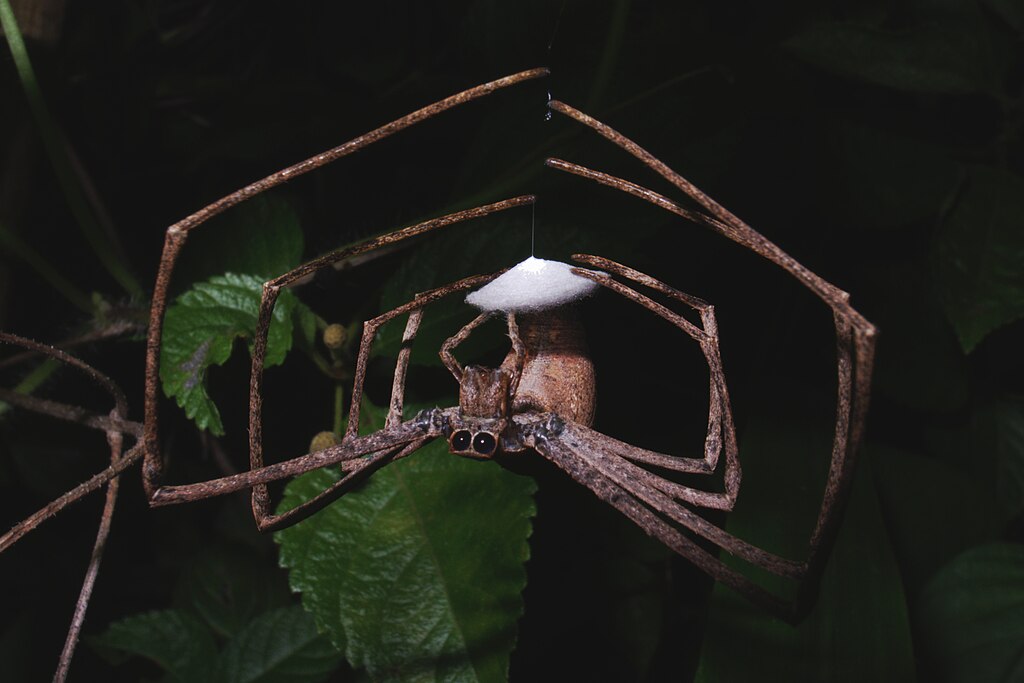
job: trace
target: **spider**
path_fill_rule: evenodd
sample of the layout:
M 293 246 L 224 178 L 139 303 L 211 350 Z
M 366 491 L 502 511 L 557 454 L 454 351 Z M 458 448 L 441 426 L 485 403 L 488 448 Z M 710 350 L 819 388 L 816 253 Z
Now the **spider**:
M 797 622 L 811 608 L 828 550 L 835 537 L 865 419 L 876 329 L 848 304 L 848 294 L 820 278 L 628 138 L 595 119 L 555 99 L 548 106 L 593 130 L 655 170 L 700 206 L 695 211 L 640 185 L 559 159 L 547 159 L 547 166 L 623 191 L 715 231 L 782 267 L 833 310 L 837 338 L 838 408 L 829 476 L 807 557 L 797 562 L 764 551 L 710 523 L 687 506 L 731 510 L 739 492 L 741 475 L 734 424 L 718 344 L 718 333 L 713 306 L 633 269 L 596 256 L 574 255 L 576 263 L 600 270 L 574 268 L 572 272 L 622 296 L 671 322 L 700 346 L 711 373 L 708 427 L 703 458 L 674 456 L 631 446 L 592 429 L 594 381 L 581 330 L 568 309 L 504 315 L 512 349 L 498 368 L 461 367 L 452 351 L 495 312 L 486 310 L 445 342 L 440 349 L 441 359 L 460 385 L 459 406 L 425 411 L 402 422 L 406 374 L 410 350 L 426 308 L 438 300 L 492 282 L 500 273 L 470 277 L 415 296 L 413 300 L 365 323 L 357 357 L 348 426 L 340 444 L 275 464 L 264 465 L 262 434 L 262 378 L 271 316 L 281 290 L 330 265 L 454 223 L 534 202 L 533 196 L 522 196 L 429 220 L 310 261 L 264 284 L 252 361 L 249 417 L 250 471 L 188 486 L 162 486 L 156 410 L 161 325 L 172 269 L 189 231 L 217 213 L 260 192 L 451 107 L 509 85 L 546 75 L 547 69 L 533 69 L 473 88 L 424 108 L 328 152 L 278 172 L 201 210 L 168 229 L 151 311 L 147 357 L 144 484 L 152 506 L 186 502 L 251 488 L 253 514 L 260 530 L 276 530 L 301 521 L 349 491 L 379 468 L 409 455 L 436 438 L 445 438 L 453 455 L 506 461 L 529 448 L 556 465 L 657 539 L 718 580 L 780 617 Z M 379 327 L 398 316 L 408 316 L 384 428 L 369 435 L 358 436 L 360 406 L 372 342 Z M 280 515 L 272 512 L 267 483 L 330 465 L 339 465 L 346 475 L 314 498 Z M 753 565 L 797 582 L 796 598 L 788 601 L 759 586 L 683 533 L 679 526 Z M 695 474 L 714 474 L 724 452 L 724 491 L 703 491 L 676 483 L 648 468 Z M 694 325 L 637 289 L 639 285 L 696 311 L 702 324 Z
M 517 197 L 431 219 L 318 258 L 264 284 L 252 358 L 249 418 L 250 470 L 236 475 L 187 485 L 163 486 L 157 414 L 162 327 L 173 269 L 190 232 L 232 206 L 460 104 L 548 73 L 544 68 L 521 72 L 457 93 L 323 153 L 279 171 L 213 203 L 168 228 L 154 288 L 147 341 L 144 422 L 142 428 L 123 419 L 128 410 L 120 403 L 111 417 L 68 414 L 3 393 L 0 399 L 104 429 L 112 441 L 112 465 L 22 522 L 0 539 L 2 551 L 44 520 L 107 482 L 115 492 L 116 478 L 141 457 L 144 488 L 152 506 L 181 503 L 251 488 L 253 513 L 260 530 L 279 529 L 301 521 L 348 492 L 380 468 L 409 455 L 433 439 L 445 438 L 453 455 L 505 462 L 530 449 L 554 464 L 651 535 L 710 575 L 774 614 L 795 623 L 812 608 L 821 572 L 837 531 L 866 418 L 876 329 L 848 304 L 848 294 L 820 278 L 634 142 L 599 121 L 555 99 L 548 106 L 598 133 L 654 170 L 699 206 L 695 210 L 635 183 L 559 159 L 547 159 L 547 166 L 617 189 L 715 231 L 778 265 L 813 293 L 833 312 L 837 344 L 838 402 L 830 469 L 816 524 L 804 560 L 795 561 L 766 552 L 702 518 L 691 507 L 731 510 L 740 492 L 741 474 L 733 417 L 721 358 L 714 306 L 642 273 L 598 256 L 575 254 L 572 273 L 622 296 L 671 323 L 699 345 L 710 371 L 708 424 L 703 457 L 695 458 L 659 453 L 627 444 L 592 429 L 594 375 L 580 327 L 570 307 L 526 312 L 484 311 L 449 339 L 439 349 L 443 362 L 460 385 L 460 405 L 424 411 L 403 422 L 404 390 L 411 348 L 426 308 L 441 299 L 486 285 L 502 273 L 471 277 L 434 289 L 365 323 L 357 357 L 348 426 L 340 444 L 272 465 L 264 465 L 262 431 L 262 380 L 271 317 L 280 291 L 329 266 L 452 224 L 535 202 L 532 195 Z M 397 357 L 388 415 L 382 430 L 358 436 L 360 405 L 372 341 L 381 324 L 407 315 L 402 349 Z M 504 317 L 512 349 L 498 368 L 462 367 L 452 352 L 493 315 Z M 346 474 L 312 500 L 281 514 L 273 514 L 267 483 L 335 464 Z M 797 583 L 792 601 L 775 595 L 730 566 L 685 533 L 684 529 L 742 560 Z M 714 474 L 724 459 L 724 491 L 706 491 L 682 485 L 657 472 Z M 696 326 L 638 289 L 645 288 L 695 311 L 701 320 Z M 87 368 L 74 358 L 8 335 L 3 339 Z M 142 440 L 121 454 L 120 437 L 141 433 Z M 60 665 L 65 673 L 75 641 L 70 634 Z M 71 628 L 76 637 L 81 618 L 77 612 Z

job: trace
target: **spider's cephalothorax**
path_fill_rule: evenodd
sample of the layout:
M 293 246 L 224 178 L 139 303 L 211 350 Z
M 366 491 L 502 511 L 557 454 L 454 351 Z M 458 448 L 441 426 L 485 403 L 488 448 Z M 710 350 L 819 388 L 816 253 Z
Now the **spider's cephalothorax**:
M 513 347 L 498 370 L 473 365 L 460 369 L 450 354 L 451 347 L 442 356 L 460 383 L 459 411 L 450 415 L 447 434 L 450 453 L 477 459 L 489 459 L 495 456 L 523 451 L 528 447 L 512 417 L 531 413 L 560 415 L 587 426 L 592 423 L 595 403 L 595 377 L 593 365 L 588 355 L 583 330 L 574 306 L 562 306 L 548 310 L 517 316 L 513 313 L 505 314 Z

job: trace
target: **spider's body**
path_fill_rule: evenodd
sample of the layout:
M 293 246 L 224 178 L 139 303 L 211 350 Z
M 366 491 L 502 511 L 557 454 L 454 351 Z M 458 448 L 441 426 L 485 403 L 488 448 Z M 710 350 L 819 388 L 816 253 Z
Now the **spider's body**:
M 460 383 L 459 411 L 449 414 L 447 434 L 450 452 L 466 457 L 484 459 L 522 451 L 529 447 L 524 441 L 524 426 L 536 421 L 529 418 L 541 415 L 556 415 L 586 426 L 592 424 L 595 401 L 595 375 L 593 365 L 588 355 L 583 331 L 574 307 L 562 306 L 552 309 L 518 316 L 507 314 L 508 328 L 513 347 L 498 370 L 471 365 L 460 369 L 449 352 L 441 355 Z M 513 419 L 517 415 L 527 418 L 519 423 Z

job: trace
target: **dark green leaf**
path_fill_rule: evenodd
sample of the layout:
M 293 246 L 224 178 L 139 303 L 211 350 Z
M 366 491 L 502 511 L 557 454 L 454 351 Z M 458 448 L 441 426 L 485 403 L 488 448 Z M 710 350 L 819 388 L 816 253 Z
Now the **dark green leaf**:
M 872 321 L 884 335 L 884 342 L 878 344 L 874 379 L 876 392 L 901 405 L 924 411 L 948 413 L 962 408 L 970 400 L 968 362 L 933 290 L 925 267 L 916 263 L 899 262 L 890 266 L 880 266 L 872 269 L 870 279 L 875 291 L 872 298 L 878 302 Z
M 165 610 L 136 615 L 114 623 L 105 632 L 91 641 L 99 648 L 108 648 L 144 657 L 157 663 L 168 675 L 168 680 L 183 683 L 197 683 L 214 680 L 211 664 L 218 655 L 212 632 L 195 617 L 181 610 Z
M 206 371 L 210 366 L 223 364 L 230 356 L 235 339 L 241 337 L 251 339 L 255 333 L 262 291 L 263 279 L 253 276 L 228 273 L 198 284 L 178 298 L 166 313 L 164 325 L 164 340 L 161 358 L 161 379 L 166 396 L 173 397 L 199 427 L 218 435 L 224 432 L 219 412 L 206 391 Z M 269 330 L 265 367 L 281 364 L 292 345 L 293 310 L 301 305 L 289 291 L 284 291 L 278 299 Z
M 220 637 L 231 637 L 238 633 L 257 616 L 272 608 L 288 605 L 288 587 L 283 573 L 267 565 L 261 555 L 246 548 L 237 548 L 220 543 L 207 549 L 192 561 L 183 575 L 177 590 L 176 601 L 199 614 Z
M 961 28 L 932 23 L 898 31 L 851 23 L 821 22 L 812 25 L 784 43 L 791 51 L 806 61 L 828 71 L 865 82 L 911 92 L 953 94 L 979 92 L 999 93 L 1001 86 L 999 76 L 992 68 L 987 36 Z
M 291 586 L 303 594 L 303 603 L 355 668 L 365 668 L 373 680 L 505 681 L 522 605 L 520 594 L 523 590 L 535 485 L 532 480 L 512 474 L 491 463 L 479 463 L 448 455 L 444 442 L 435 442 L 410 458 L 377 472 L 365 488 L 345 497 L 302 524 L 278 533 L 282 564 L 290 569 Z M 299 478 L 288 486 L 281 509 L 288 509 L 315 495 L 338 478 L 333 471 L 319 471 Z M 381 425 L 382 411 L 366 408 L 367 419 Z
M 315 683 L 326 679 L 342 661 L 342 655 L 331 644 L 328 639 L 317 632 L 313 618 L 299 605 L 269 611 L 253 620 L 230 641 L 218 661 L 218 680 L 227 683 Z
M 953 557 L 967 548 L 995 537 L 998 529 L 998 520 L 993 499 L 988 490 L 979 480 L 936 459 L 890 448 L 874 447 L 870 452 L 884 515 L 895 553 L 901 567 L 908 592 L 914 596 L 936 571 Z M 966 448 L 958 454 L 965 467 L 978 461 Z
M 1019 397 L 1005 397 L 997 400 L 982 413 L 979 426 L 983 431 L 981 443 L 990 448 L 995 459 L 995 486 L 999 507 L 1006 518 L 1011 519 L 1024 513 L 1024 400 Z
M 894 228 L 925 220 L 935 221 L 956 190 L 963 174 L 957 164 L 950 160 L 940 147 L 866 126 L 843 122 L 836 131 L 841 163 L 835 167 L 839 206 L 843 207 L 837 214 L 837 218 L 859 232 L 865 228 Z
M 1024 234 L 1020 221 L 1024 211 L 1024 179 L 1005 171 L 987 168 L 978 168 L 973 171 L 969 187 L 951 213 L 932 245 L 932 257 L 937 287 L 949 318 L 965 351 L 969 352 L 991 331 L 1024 315 Z
M 1024 545 L 1001 543 L 973 549 L 957 557 L 937 574 L 923 592 L 916 616 L 921 629 L 922 644 L 945 681 L 971 683 L 1011 683 L 1024 677 Z
M 774 619 L 720 584 L 714 588 L 709 624 L 705 635 L 698 675 L 699 682 L 772 680 L 821 683 L 829 681 L 906 681 L 914 679 L 914 661 L 904 596 L 899 575 L 884 530 L 875 489 L 867 470 L 869 463 L 861 462 L 838 540 L 824 574 L 817 605 L 809 617 L 796 628 Z M 812 524 L 824 487 L 811 463 L 828 459 L 828 436 L 811 431 L 762 425 L 744 435 L 744 487 L 739 499 L 750 493 L 754 497 L 729 517 L 727 530 L 769 548 L 804 548 L 785 555 L 800 559 L 806 554 L 807 530 L 789 520 L 786 508 L 802 508 L 801 517 L 810 511 Z M 766 479 L 786 482 L 785 496 L 759 485 Z M 775 471 L 784 470 L 780 479 Z

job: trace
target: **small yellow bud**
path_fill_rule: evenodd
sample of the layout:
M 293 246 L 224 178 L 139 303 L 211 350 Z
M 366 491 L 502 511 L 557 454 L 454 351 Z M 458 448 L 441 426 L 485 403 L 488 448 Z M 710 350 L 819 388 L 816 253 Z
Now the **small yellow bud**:
M 340 440 L 334 432 L 328 431 L 322 431 L 315 435 L 311 441 L 310 446 L 310 452 L 314 452 L 322 450 L 338 444 Z
M 335 323 L 327 326 L 323 333 L 323 343 L 328 349 L 337 350 L 343 346 L 347 338 L 347 331 L 343 325 Z

